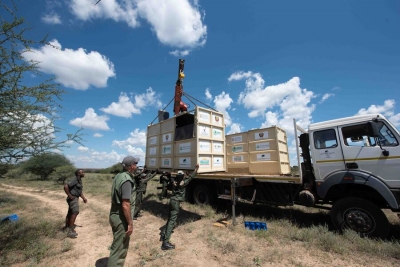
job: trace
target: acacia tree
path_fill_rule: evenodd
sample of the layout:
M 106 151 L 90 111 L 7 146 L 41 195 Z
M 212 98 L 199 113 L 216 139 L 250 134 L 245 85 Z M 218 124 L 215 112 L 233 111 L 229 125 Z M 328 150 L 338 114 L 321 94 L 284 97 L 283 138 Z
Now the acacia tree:
M 71 167 L 70 170 L 73 170 L 69 174 L 73 173 L 74 169 L 73 164 L 63 155 L 55 153 L 45 153 L 33 156 L 28 160 L 21 165 L 24 171 L 30 172 L 41 177 L 41 180 L 47 180 L 52 173 L 56 171 L 56 169 L 63 166 L 67 166 Z
M 60 119 L 55 115 L 57 110 L 61 108 L 61 96 L 65 93 L 60 84 L 55 82 L 54 78 L 42 79 L 35 85 L 27 84 L 23 78 L 33 74 L 37 77 L 41 77 L 40 69 L 37 61 L 26 61 L 23 54 L 31 51 L 34 45 L 49 45 L 45 39 L 37 41 L 24 38 L 31 28 L 27 26 L 23 18 L 17 16 L 17 7 L 14 0 L 4 0 L 0 0 L 0 21 L 1 25 L 0 34 L 0 162 L 16 162 L 21 159 L 30 157 L 45 152 L 68 146 L 69 141 L 82 142 L 80 130 L 72 134 L 67 134 L 64 140 L 59 140 L 56 135 L 62 130 L 54 124 L 55 120 Z

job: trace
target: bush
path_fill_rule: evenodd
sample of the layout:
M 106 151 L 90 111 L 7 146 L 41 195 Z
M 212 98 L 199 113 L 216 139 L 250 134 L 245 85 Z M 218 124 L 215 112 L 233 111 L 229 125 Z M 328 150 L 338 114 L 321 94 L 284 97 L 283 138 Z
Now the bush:
M 64 166 L 71 166 L 74 168 L 72 163 L 63 155 L 54 153 L 45 153 L 38 155 L 31 158 L 22 165 L 24 170 L 40 176 L 41 180 L 48 180 L 49 176 L 59 167 Z
M 56 182 L 64 184 L 67 178 L 74 176 L 75 168 L 75 167 L 71 165 L 67 165 L 65 166 L 57 167 L 54 172 L 50 175 L 50 178 Z

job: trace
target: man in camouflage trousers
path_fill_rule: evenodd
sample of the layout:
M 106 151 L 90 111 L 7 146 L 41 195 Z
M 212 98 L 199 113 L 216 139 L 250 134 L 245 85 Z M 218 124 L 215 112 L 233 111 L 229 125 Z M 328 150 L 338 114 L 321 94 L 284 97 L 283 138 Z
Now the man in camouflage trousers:
M 111 205 L 109 219 L 113 234 L 113 241 L 110 250 L 110 254 L 107 267 L 112 267 L 123 266 L 126 258 L 129 246 L 130 237 L 133 231 L 133 216 L 135 208 L 135 198 L 136 194 L 135 189 L 134 174 L 137 169 L 137 164 L 140 159 L 131 156 L 127 156 L 122 160 L 123 171 L 119 173 L 114 177 L 112 186 L 111 197 Z
M 147 188 L 147 184 L 157 173 L 157 171 L 154 171 L 156 172 L 146 174 L 144 173 L 143 173 L 138 177 L 136 187 L 137 185 L 136 194 L 136 199 L 134 215 L 134 219 L 141 216 L 140 214 L 142 202 L 143 202 L 143 196 L 145 193 Z M 144 171 L 146 168 L 146 166 L 144 166 Z
M 160 241 L 163 241 L 161 248 L 163 250 L 167 250 L 174 249 L 175 245 L 171 244 L 170 241 L 171 234 L 176 222 L 179 212 L 181 202 L 185 201 L 185 191 L 186 187 L 196 175 L 200 164 L 197 164 L 193 173 L 189 176 L 184 175 L 183 171 L 178 171 L 177 177 L 173 182 L 173 186 L 172 195 L 169 202 L 170 211 L 168 220 L 163 230 L 160 234 Z

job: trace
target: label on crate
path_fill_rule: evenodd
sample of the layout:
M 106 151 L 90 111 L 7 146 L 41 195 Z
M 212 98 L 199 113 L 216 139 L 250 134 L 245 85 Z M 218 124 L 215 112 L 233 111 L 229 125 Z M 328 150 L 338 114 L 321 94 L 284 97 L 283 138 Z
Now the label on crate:
M 179 144 L 179 153 L 190 153 L 191 151 L 191 143 L 183 143 Z
M 152 166 L 156 166 L 156 158 L 149 158 L 149 164 L 147 165 Z
M 271 160 L 271 158 L 270 153 L 265 153 L 263 154 L 257 154 L 257 161 L 267 161 Z
M 263 131 L 265 132 L 259 132 L 255 133 L 255 140 L 266 139 L 268 139 L 268 131 Z
M 211 148 L 211 146 L 210 142 L 204 141 L 199 141 L 199 151 L 204 152 L 210 152 Z
M 260 143 L 256 144 L 256 150 L 269 150 L 270 148 L 269 142 L 264 142 L 266 143 Z
M 163 166 L 161 167 L 172 167 L 172 163 L 171 158 L 163 158 L 162 161 L 161 165 Z
M 238 135 L 240 136 L 232 136 L 231 138 L 231 142 L 234 143 L 238 143 L 242 142 L 243 138 L 242 139 L 242 135 Z
M 203 112 L 199 112 L 199 121 L 201 121 L 205 122 L 210 123 L 210 114 L 208 113 Z
M 204 126 L 199 126 L 199 135 L 203 137 L 210 137 L 210 127 Z
M 232 161 L 235 162 L 243 162 L 244 160 L 244 159 L 243 155 L 239 155 L 235 156 L 232 156 Z
M 221 152 L 222 154 L 223 150 L 223 144 L 219 142 L 214 142 L 213 145 L 214 145 L 213 150 L 213 152 Z
M 156 155 L 157 153 L 157 149 L 156 151 L 157 147 L 150 147 L 149 150 L 149 155 Z
M 166 145 L 162 146 L 162 154 L 171 154 L 172 150 L 172 145 Z
M 202 157 L 199 159 L 199 163 L 200 167 L 202 167 L 211 168 L 211 161 L 210 157 Z
M 155 137 L 150 137 L 149 141 L 149 145 L 156 145 L 157 143 L 157 136 L 153 136 Z
M 172 140 L 172 134 L 170 133 L 166 133 L 168 134 L 163 134 L 163 141 L 161 142 L 166 143 L 173 141 Z
M 217 129 L 213 129 L 213 138 L 223 139 L 222 138 L 222 130 Z
M 244 151 L 243 145 L 235 145 L 237 146 L 232 146 L 232 152 L 235 153 L 239 153 Z
M 223 158 L 221 157 L 214 157 L 213 160 L 213 167 L 223 167 Z
M 187 157 L 183 158 L 179 158 L 179 167 L 182 168 L 190 168 L 191 166 L 191 159 L 190 157 Z
M 213 123 L 216 125 L 222 126 L 222 117 L 220 116 L 214 115 L 214 118 Z

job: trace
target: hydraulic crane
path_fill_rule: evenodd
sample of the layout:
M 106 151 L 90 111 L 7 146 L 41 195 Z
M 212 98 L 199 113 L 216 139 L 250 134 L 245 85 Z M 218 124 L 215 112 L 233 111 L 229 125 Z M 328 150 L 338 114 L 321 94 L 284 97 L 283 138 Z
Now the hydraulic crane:
M 187 111 L 188 106 L 182 101 L 183 89 L 183 80 L 185 76 L 184 73 L 184 66 L 185 60 L 183 59 L 179 59 L 178 78 L 176 82 L 175 90 L 174 103 L 174 114 L 176 115 L 180 113 L 181 112 Z

